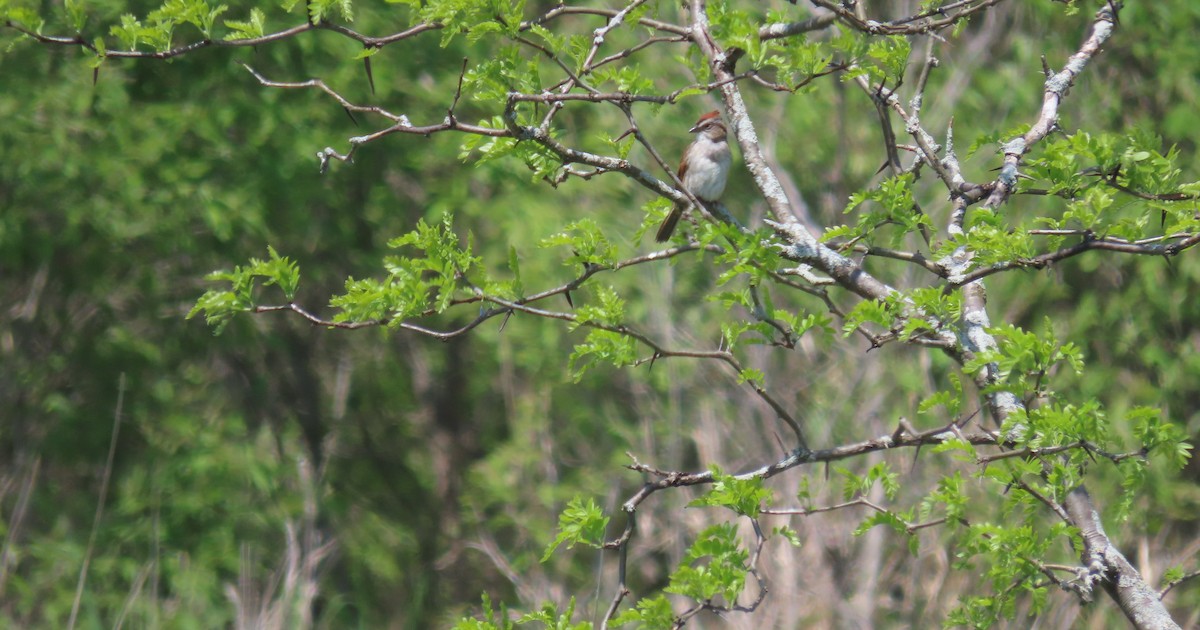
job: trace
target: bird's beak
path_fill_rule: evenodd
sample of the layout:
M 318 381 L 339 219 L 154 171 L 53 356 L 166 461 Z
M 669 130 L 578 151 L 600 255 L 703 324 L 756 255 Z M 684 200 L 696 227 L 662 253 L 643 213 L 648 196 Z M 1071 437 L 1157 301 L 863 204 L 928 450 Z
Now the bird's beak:
M 689 133 L 697 133 L 700 129 L 700 123 L 697 123 L 697 124 L 690 129 L 689 128 Z

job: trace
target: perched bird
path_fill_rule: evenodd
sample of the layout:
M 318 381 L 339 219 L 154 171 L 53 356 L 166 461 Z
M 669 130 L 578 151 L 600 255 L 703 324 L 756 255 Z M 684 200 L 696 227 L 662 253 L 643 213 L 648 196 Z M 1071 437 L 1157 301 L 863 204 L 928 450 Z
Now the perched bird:
M 717 110 L 703 115 L 689 131 L 698 135 L 685 151 L 678 172 L 678 177 L 688 191 L 701 202 L 712 202 L 718 200 L 725 189 L 731 165 L 731 151 L 727 141 L 727 129 Z M 670 238 L 688 203 L 677 203 L 661 225 L 656 235 L 656 241 L 665 242 Z

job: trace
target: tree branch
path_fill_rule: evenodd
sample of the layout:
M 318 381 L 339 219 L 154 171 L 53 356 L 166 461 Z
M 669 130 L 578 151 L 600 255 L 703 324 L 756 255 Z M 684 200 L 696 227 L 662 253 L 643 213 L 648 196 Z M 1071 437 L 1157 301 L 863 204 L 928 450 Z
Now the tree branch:
M 846 7 L 843 3 L 830 0 L 812 0 L 813 4 L 831 11 L 845 23 L 863 32 L 874 35 L 910 35 L 935 32 L 946 28 L 976 13 L 998 4 L 1004 0 L 962 0 L 909 16 L 886 22 L 881 22 L 871 19 L 866 19 Z
M 1166 630 L 1179 628 L 1172 618 L 1156 592 L 1148 586 L 1138 572 L 1111 542 L 1104 530 L 1099 514 L 1088 492 L 1082 486 L 1072 491 L 1066 498 L 1065 507 L 1072 524 L 1079 528 L 1084 545 L 1081 558 L 1089 573 L 1088 586 L 1098 581 L 1115 601 L 1135 628 L 1147 630 Z
M 1172 257 L 1200 243 L 1200 233 L 1172 236 L 1181 239 L 1176 242 L 1165 244 L 1157 242 L 1137 242 L 1109 237 L 1095 237 L 1085 232 L 1084 239 L 1080 243 L 1033 257 L 995 263 L 986 267 L 977 269 L 959 277 L 952 277 L 946 286 L 947 290 L 962 286 L 999 272 L 1020 268 L 1042 269 L 1054 263 L 1094 250 L 1110 251 L 1128 254 L 1138 255 Z
M 800 22 L 782 23 L 774 23 L 765 25 L 760 28 L 758 34 L 760 41 L 766 41 L 773 39 L 785 38 L 812 31 L 824 29 L 837 20 L 838 16 L 834 13 L 825 13 Z
M 994 188 L 984 204 L 985 208 L 993 209 L 1004 203 L 1015 189 L 1019 166 L 1023 158 L 1033 146 L 1044 138 L 1057 126 L 1059 106 L 1078 76 L 1111 35 L 1117 20 L 1117 15 L 1122 3 L 1117 0 L 1109 0 L 1108 4 L 1096 13 L 1090 34 L 1078 51 L 1071 56 L 1063 70 L 1046 78 L 1042 108 L 1038 118 L 1026 133 L 1003 144 L 1004 162 Z

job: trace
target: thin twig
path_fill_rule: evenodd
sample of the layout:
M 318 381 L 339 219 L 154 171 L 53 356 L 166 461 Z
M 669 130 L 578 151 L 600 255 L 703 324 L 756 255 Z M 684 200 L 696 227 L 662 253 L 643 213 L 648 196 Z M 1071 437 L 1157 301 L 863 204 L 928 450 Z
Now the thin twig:
M 1159 592 L 1159 598 L 1161 599 L 1165 597 L 1173 588 L 1193 579 L 1200 577 L 1200 570 L 1196 570 L 1182 576 L 1163 587 Z
M 811 0 L 814 5 L 830 10 L 845 23 L 868 34 L 877 35 L 910 35 L 924 33 L 932 33 L 947 28 L 972 15 L 999 3 L 1004 0 L 963 0 L 909 16 L 886 22 L 867 19 L 861 14 L 861 3 L 854 3 L 860 10 L 857 14 L 843 3 L 832 0 Z M 936 15 L 945 16 L 938 19 L 932 19 Z M 950 13 L 957 8 L 961 10 Z
M 1174 235 L 1170 238 L 1180 238 L 1177 242 L 1166 244 L 1151 242 L 1104 238 L 1087 238 L 1079 243 L 1033 257 L 1000 262 L 978 269 L 949 281 L 946 286 L 947 290 L 965 285 L 996 273 L 1018 268 L 1042 269 L 1054 263 L 1094 250 L 1102 250 L 1137 255 L 1172 257 L 1200 243 L 1200 232 L 1181 236 Z

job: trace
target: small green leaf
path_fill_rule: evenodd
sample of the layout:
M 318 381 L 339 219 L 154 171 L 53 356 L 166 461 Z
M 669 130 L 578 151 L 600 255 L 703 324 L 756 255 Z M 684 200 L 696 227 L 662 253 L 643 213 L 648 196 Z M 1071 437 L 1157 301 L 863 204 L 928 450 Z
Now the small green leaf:
M 786 526 L 777 526 L 772 531 L 772 535 L 780 536 L 789 542 L 793 547 L 801 547 L 803 543 L 796 531 Z
M 762 384 L 765 377 L 764 373 L 761 370 L 753 368 L 743 368 L 738 374 L 738 383 L 743 384 L 748 382 L 758 386 Z
M 705 530 L 689 549 L 682 565 L 671 575 L 669 584 L 664 590 L 669 593 L 679 594 L 706 603 L 721 594 L 727 605 L 734 605 L 745 586 L 748 569 L 747 562 L 750 554 L 739 545 L 736 526 L 727 523 L 713 526 Z
M 357 60 L 368 58 L 374 56 L 379 53 L 382 49 L 374 46 L 368 46 L 359 51 L 352 59 Z
M 568 549 L 573 548 L 577 543 L 598 549 L 603 546 L 603 536 L 609 520 L 591 498 L 585 502 L 578 497 L 571 499 L 559 518 L 558 533 L 555 538 L 547 547 L 540 561 L 545 563 L 560 545 L 566 544 Z
M 610 267 L 616 262 L 617 248 L 607 238 L 593 219 L 582 219 L 566 226 L 563 231 L 543 239 L 540 243 L 540 247 L 569 247 L 572 255 L 563 262 L 568 266 L 574 267 L 578 265 Z
M 70 22 L 76 33 L 81 33 L 86 23 L 87 17 L 86 9 L 83 5 L 83 0 L 64 0 L 64 8 Z
M 650 598 L 644 598 L 639 600 L 634 608 L 625 611 L 614 619 L 613 625 L 618 627 L 637 622 L 639 630 L 670 630 L 675 628 L 676 617 L 669 602 L 664 595 L 660 594 Z
M 754 477 L 743 479 L 721 473 L 720 469 L 715 466 L 709 469 L 715 478 L 710 490 L 704 495 L 690 502 L 689 507 L 705 506 L 729 508 L 740 515 L 757 518 L 763 506 L 770 506 L 773 495 L 771 491 L 763 487 L 762 477 Z
M 225 38 L 230 41 L 261 38 L 264 34 L 264 26 L 265 16 L 261 9 L 257 8 L 251 9 L 249 20 L 244 22 L 240 21 L 228 20 L 224 21 L 225 26 L 235 31 Z

